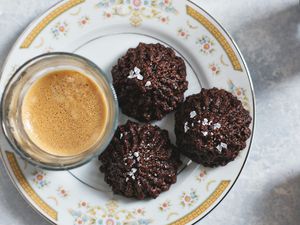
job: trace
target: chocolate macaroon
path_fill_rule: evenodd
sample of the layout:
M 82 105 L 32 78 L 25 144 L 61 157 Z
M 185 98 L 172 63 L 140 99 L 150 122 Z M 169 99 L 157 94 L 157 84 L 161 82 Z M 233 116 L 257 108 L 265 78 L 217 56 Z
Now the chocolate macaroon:
M 194 161 L 208 167 L 212 167 L 223 166 L 236 158 L 239 152 L 246 147 L 246 140 L 250 137 L 251 133 L 249 126 L 252 119 L 247 110 L 243 107 L 242 102 L 230 93 L 221 89 L 214 88 L 210 89 L 204 89 L 198 94 L 187 97 L 185 102 L 179 107 L 175 115 L 175 130 L 177 141 L 176 139 L 179 151 Z
M 105 181 L 111 186 L 114 193 L 132 198 L 143 199 L 148 197 L 155 198 L 162 192 L 168 190 L 170 186 L 176 182 L 177 170 L 180 164 L 179 154 L 177 152 L 170 142 L 168 132 L 150 124 L 142 125 L 134 122 L 128 121 L 125 125 L 119 126 L 111 142 L 105 151 L 99 156 L 99 160 L 102 162 L 100 169 L 105 175 Z
M 142 122 L 148 122 L 154 120 L 159 120 L 169 113 L 177 108 L 178 104 L 184 100 L 184 93 L 187 89 L 188 85 L 186 78 L 186 67 L 184 61 L 178 56 L 176 56 L 173 50 L 158 43 L 156 44 L 149 44 L 141 43 L 135 48 L 130 48 L 124 56 L 119 59 L 117 64 L 112 69 L 113 84 L 118 98 L 119 104 L 124 114 L 134 118 Z

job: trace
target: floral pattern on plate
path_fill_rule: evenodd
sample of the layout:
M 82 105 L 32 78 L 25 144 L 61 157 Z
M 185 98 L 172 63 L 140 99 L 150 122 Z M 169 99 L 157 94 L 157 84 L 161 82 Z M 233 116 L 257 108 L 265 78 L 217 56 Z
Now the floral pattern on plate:
M 214 41 L 206 35 L 202 35 L 196 42 L 196 44 L 200 46 L 200 51 L 205 54 L 210 54 L 214 52 L 215 50 L 214 45 Z
M 160 211 L 164 212 L 169 210 L 171 205 L 171 202 L 169 200 L 165 200 L 167 201 L 162 202 L 159 206 Z
M 230 78 L 227 82 L 228 83 L 229 91 L 233 94 L 242 102 L 244 107 L 248 110 L 250 110 L 249 101 L 249 100 L 246 93 L 246 89 L 245 89 L 241 87 L 236 86 Z
M 205 179 L 207 175 L 207 172 L 205 168 L 202 169 L 201 168 L 199 172 L 196 177 L 196 178 L 199 182 L 203 182 Z
M 67 190 L 62 186 L 60 186 L 59 188 L 58 186 L 57 192 L 60 197 L 65 198 L 69 196 L 69 191 Z
M 50 182 L 46 179 L 47 172 L 43 170 L 35 170 L 32 172 L 33 178 L 34 179 L 32 179 L 35 185 L 40 189 L 44 188 L 44 187 L 49 185 Z
M 84 27 L 90 23 L 90 17 L 86 16 L 82 16 L 79 20 L 78 23 L 80 27 Z
M 214 63 L 210 64 L 209 63 L 209 68 L 213 76 L 214 75 L 219 75 L 221 71 L 221 69 L 219 65 L 220 64 Z
M 196 190 L 192 189 L 191 188 L 190 192 L 183 192 L 183 193 L 180 199 L 181 199 L 181 200 L 180 204 L 184 207 L 189 206 L 191 206 L 195 204 L 195 202 L 197 202 L 199 198 L 198 193 L 197 195 Z
M 144 19 L 156 19 L 162 23 L 167 24 L 169 20 L 168 16 L 164 15 L 164 13 L 168 13 L 177 14 L 178 12 L 173 5 L 172 0 L 114 0 L 102 0 L 95 6 L 104 10 L 103 14 L 105 18 L 111 18 L 115 16 L 128 17 L 131 25 L 136 27 L 141 25 Z
M 51 28 L 51 32 L 54 38 L 57 39 L 58 39 L 63 36 L 66 36 L 69 30 L 69 24 L 65 21 L 63 22 L 58 22 Z
M 189 31 L 188 30 L 183 28 L 180 28 L 177 30 L 177 34 L 180 38 L 184 39 L 188 39 L 189 35 Z
M 123 224 L 134 225 L 147 225 L 153 222 L 152 220 L 144 217 L 145 213 L 144 209 L 138 208 L 133 211 L 129 211 L 125 209 L 120 209 L 118 203 L 114 200 L 110 200 L 103 206 L 91 206 L 88 202 L 84 201 L 79 202 L 77 209 L 70 209 L 69 212 L 74 219 L 74 224 L 77 225 L 89 224 L 90 225 L 119 225 Z

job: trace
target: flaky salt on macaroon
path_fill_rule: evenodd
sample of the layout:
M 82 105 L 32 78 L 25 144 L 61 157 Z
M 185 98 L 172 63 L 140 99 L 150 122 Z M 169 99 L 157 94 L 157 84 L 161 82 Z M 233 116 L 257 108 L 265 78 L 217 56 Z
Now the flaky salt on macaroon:
M 117 95 L 120 107 L 123 113 L 142 122 L 147 122 L 161 119 L 169 113 L 175 110 L 184 99 L 184 93 L 187 89 L 188 85 L 186 78 L 186 67 L 183 59 L 175 54 L 175 51 L 158 43 L 156 44 L 149 44 L 141 43 L 135 48 L 130 48 L 124 56 L 119 59 L 117 64 L 112 69 L 113 84 Z
M 222 89 L 213 88 L 211 89 L 205 89 L 203 88 L 199 94 L 192 95 L 186 98 L 186 100 L 178 109 L 175 115 L 175 125 L 176 141 L 179 151 L 194 161 L 205 166 L 210 167 L 224 166 L 235 159 L 241 150 L 245 149 L 247 140 L 251 135 L 251 131 L 249 127 L 252 119 L 248 111 L 243 107 L 242 102 L 230 93 Z
M 105 175 L 105 180 L 112 188 L 113 192 L 127 197 L 139 199 L 150 198 L 156 198 L 160 193 L 169 189 L 171 185 L 176 182 L 177 170 L 180 164 L 179 154 L 169 140 L 168 131 L 160 129 L 159 127 L 148 124 L 144 125 L 129 121 L 124 125 L 119 126 L 111 142 L 105 151 L 100 155 L 99 159 L 102 163 L 100 169 Z

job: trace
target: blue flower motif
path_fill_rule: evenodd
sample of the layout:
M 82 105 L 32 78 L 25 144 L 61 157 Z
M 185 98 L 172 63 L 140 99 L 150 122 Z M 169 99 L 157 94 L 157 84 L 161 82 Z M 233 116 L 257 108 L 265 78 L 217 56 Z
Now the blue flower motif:
M 191 197 L 191 198 L 196 199 L 199 197 L 196 195 L 195 191 L 193 191 L 190 193 Z
M 90 218 L 86 215 L 82 215 L 82 220 L 85 222 L 87 222 L 89 219 Z
M 98 219 L 97 224 L 99 225 L 103 225 L 103 220 L 102 219 Z
M 139 219 L 138 222 L 139 225 L 147 225 L 151 223 L 151 220 L 149 219 Z

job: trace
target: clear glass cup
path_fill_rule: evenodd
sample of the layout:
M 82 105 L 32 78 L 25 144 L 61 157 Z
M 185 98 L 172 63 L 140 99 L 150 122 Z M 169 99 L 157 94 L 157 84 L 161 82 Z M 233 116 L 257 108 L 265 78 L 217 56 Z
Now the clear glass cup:
M 49 53 L 38 56 L 28 61 L 21 66 L 10 79 L 6 86 L 3 94 L 1 103 L 2 111 L 2 128 L 8 141 L 14 150 L 24 159 L 32 164 L 43 168 L 55 170 L 62 170 L 74 168 L 89 162 L 92 158 L 99 155 L 107 146 L 111 140 L 118 124 L 118 105 L 116 95 L 111 83 L 103 71 L 91 61 L 75 54 L 57 52 L 59 53 Z M 97 143 L 87 150 L 80 154 L 71 156 L 59 156 L 50 154 L 37 146 L 28 136 L 24 128 L 21 115 L 23 101 L 26 94 L 34 82 L 43 76 L 52 72 L 63 70 L 75 70 L 87 76 L 97 84 L 107 101 L 108 105 L 108 117 L 104 133 Z

